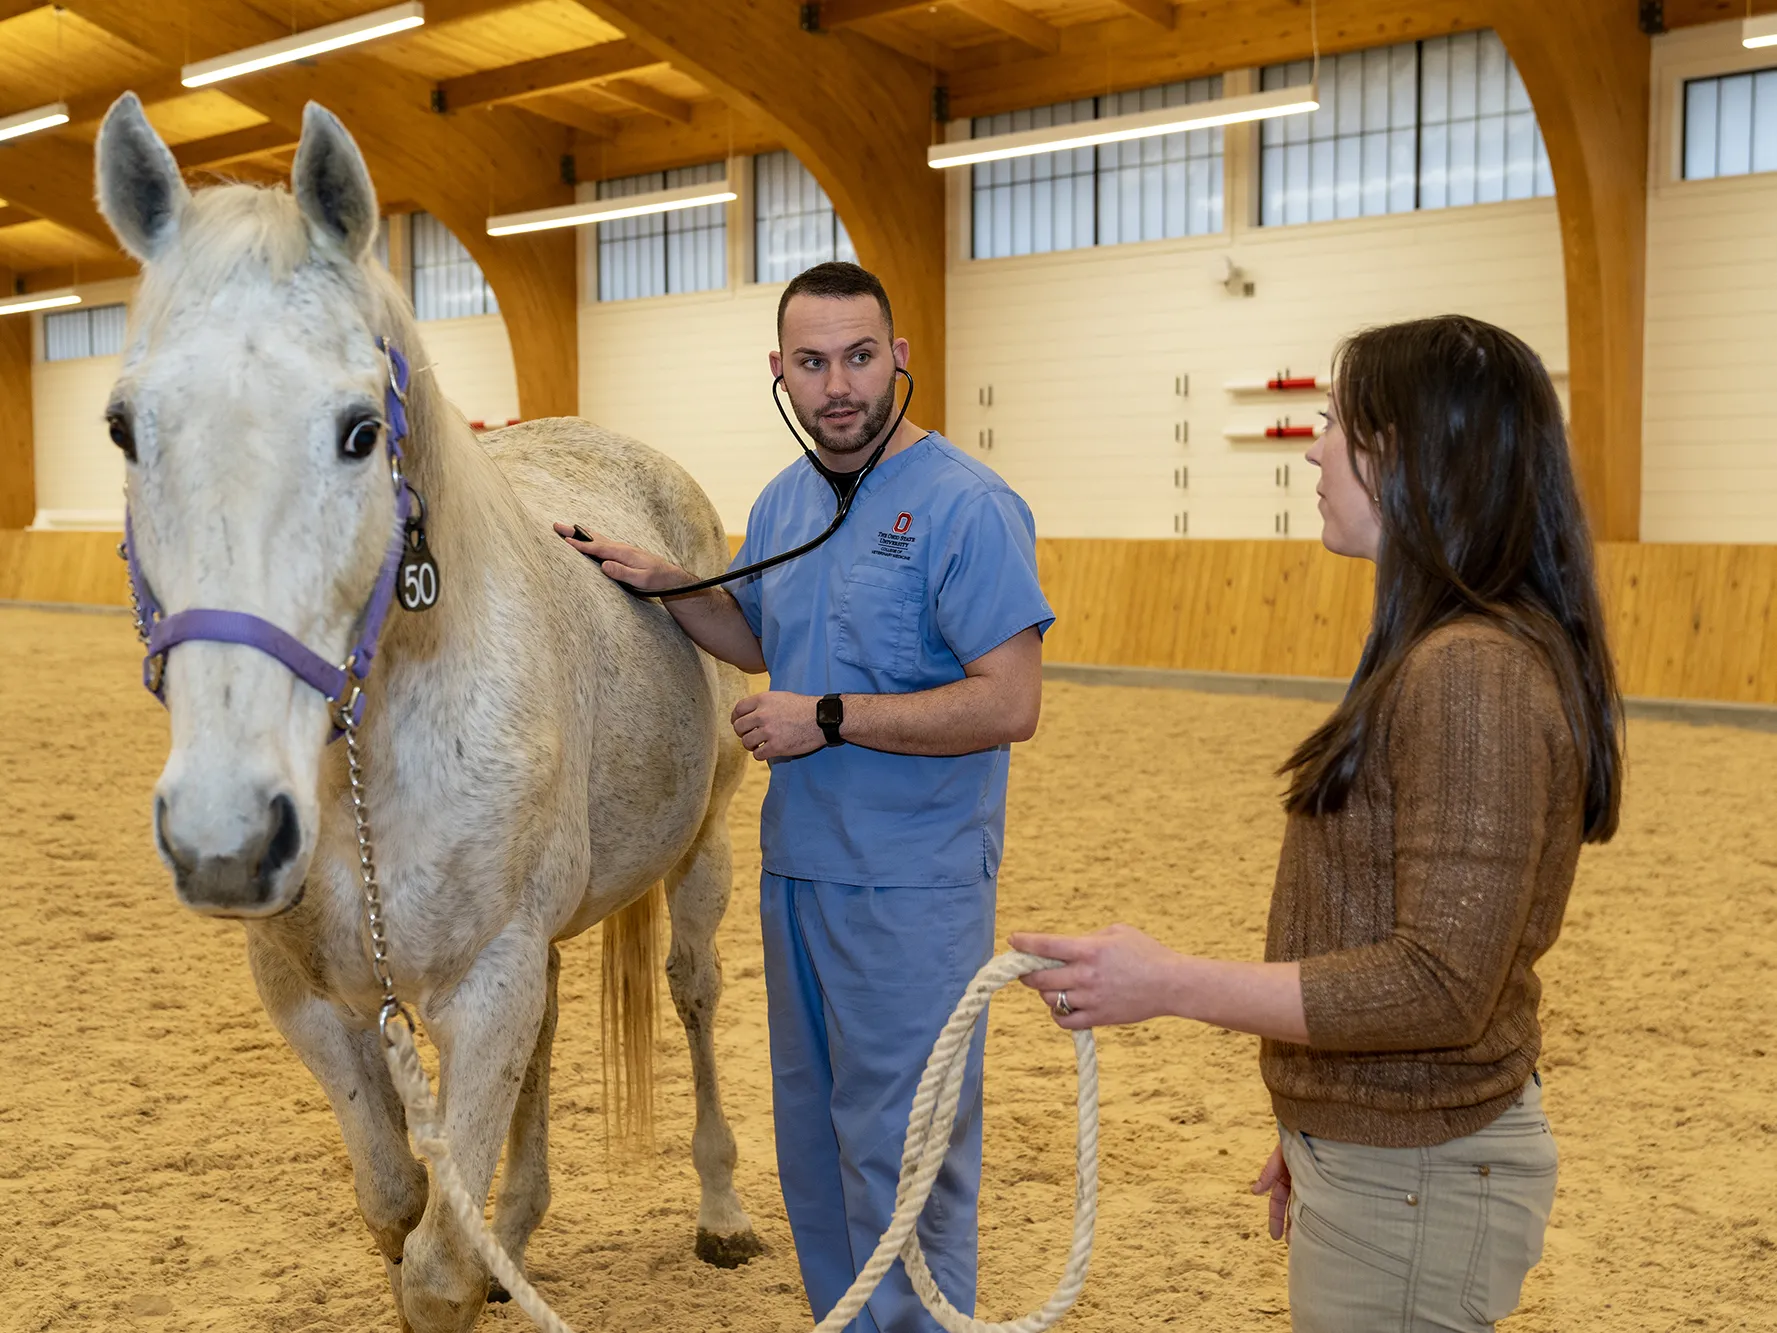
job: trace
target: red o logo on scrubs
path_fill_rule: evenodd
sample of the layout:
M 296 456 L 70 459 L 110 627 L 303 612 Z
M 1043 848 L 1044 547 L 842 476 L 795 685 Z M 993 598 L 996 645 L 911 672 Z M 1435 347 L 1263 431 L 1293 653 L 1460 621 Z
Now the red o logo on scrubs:
M 901 512 L 896 520 L 893 531 L 898 534 L 904 534 L 909 530 L 912 520 L 912 514 L 905 512 Z

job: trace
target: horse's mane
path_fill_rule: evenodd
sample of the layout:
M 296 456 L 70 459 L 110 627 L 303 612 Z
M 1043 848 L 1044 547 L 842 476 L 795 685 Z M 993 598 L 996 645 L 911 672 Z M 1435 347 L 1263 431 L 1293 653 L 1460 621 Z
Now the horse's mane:
M 176 303 L 208 303 L 227 289 L 246 280 L 281 285 L 290 282 L 300 267 L 312 261 L 325 267 L 351 292 L 372 327 L 411 347 L 414 341 L 412 312 L 406 298 L 382 265 L 373 261 L 357 264 L 338 252 L 318 250 L 293 196 L 282 186 L 230 183 L 195 191 L 180 212 L 175 248 L 145 268 L 132 313 L 148 342 L 152 342 Z

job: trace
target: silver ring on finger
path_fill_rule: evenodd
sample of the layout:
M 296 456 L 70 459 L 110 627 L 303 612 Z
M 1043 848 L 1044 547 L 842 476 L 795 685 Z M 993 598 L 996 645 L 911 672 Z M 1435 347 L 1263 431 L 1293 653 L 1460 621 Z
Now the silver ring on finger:
M 1059 991 L 1054 1007 L 1055 1013 L 1061 1016 L 1066 1016 L 1074 1012 L 1068 1001 L 1066 990 Z

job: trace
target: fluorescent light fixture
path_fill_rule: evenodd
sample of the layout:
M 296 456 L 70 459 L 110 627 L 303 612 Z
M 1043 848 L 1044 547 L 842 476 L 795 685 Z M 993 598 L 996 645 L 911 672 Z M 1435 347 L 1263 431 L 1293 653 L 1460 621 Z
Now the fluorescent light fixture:
M 1777 46 L 1777 14 L 1754 17 L 1748 16 L 1743 22 L 1742 44 L 1746 48 L 1753 49 Z
M 181 82 L 186 87 L 200 87 L 420 26 L 424 23 L 424 5 L 418 0 L 403 3 L 228 54 L 182 67 Z
M 672 211 L 732 201 L 738 195 L 722 180 L 627 196 L 491 217 L 487 220 L 486 231 L 489 236 L 504 236 Z
M 78 305 L 82 299 L 78 294 L 71 291 L 62 291 L 33 294 L 4 299 L 0 299 L 0 316 Z
M 1317 85 L 1310 84 L 1057 126 L 929 146 L 928 166 L 940 169 L 1052 152 L 1310 112 L 1319 109 Z
M 19 113 L 0 119 L 0 140 L 6 140 L 68 123 L 70 118 L 67 103 L 59 102 Z

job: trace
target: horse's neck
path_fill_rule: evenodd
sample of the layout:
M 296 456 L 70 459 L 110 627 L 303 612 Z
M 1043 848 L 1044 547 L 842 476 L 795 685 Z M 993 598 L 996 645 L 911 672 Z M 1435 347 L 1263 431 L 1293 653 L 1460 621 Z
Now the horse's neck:
M 511 486 L 428 376 L 417 382 L 409 402 L 411 434 L 404 451 L 403 470 L 425 504 L 425 538 L 439 569 L 440 595 L 434 607 L 418 613 L 400 612 L 392 616 L 385 634 L 384 665 L 391 671 L 401 671 L 404 660 L 424 659 L 441 662 L 485 650 L 491 625 L 500 612 L 494 601 L 501 587 L 515 591 L 523 587 L 527 548 L 535 544 L 528 517 Z

